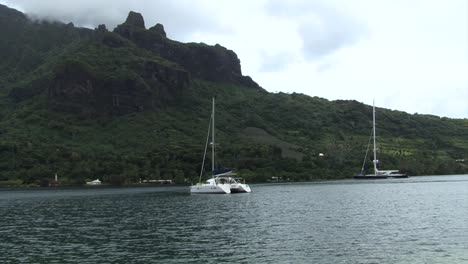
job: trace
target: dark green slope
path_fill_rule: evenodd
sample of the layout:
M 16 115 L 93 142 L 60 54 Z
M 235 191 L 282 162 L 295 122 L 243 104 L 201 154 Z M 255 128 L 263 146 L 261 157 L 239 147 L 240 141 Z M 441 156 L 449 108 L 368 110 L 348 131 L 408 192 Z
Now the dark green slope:
M 353 101 L 333 101 L 297 94 L 267 93 L 247 77 L 242 75 L 236 54 L 220 46 L 180 43 L 167 39 L 161 24 L 146 30 L 139 15 L 134 13 L 114 32 L 107 31 L 103 26 L 95 30 L 82 29 L 59 23 L 32 23 L 19 12 L 0 6 L 0 31 L 8 33 L 9 39 L 2 38 L 0 55 L 7 59 L 0 61 L 0 181 L 15 181 L 34 184 L 52 178 L 57 171 L 63 183 L 79 183 L 98 177 L 106 182 L 131 183 L 144 179 L 173 179 L 179 182 L 192 181 L 198 178 L 211 108 L 211 98 L 216 96 L 217 108 L 216 122 L 218 157 L 221 166 L 234 167 L 250 181 L 263 181 L 273 176 L 299 180 L 350 177 L 360 170 L 371 129 L 372 107 Z M 379 152 L 382 168 L 399 168 L 412 175 L 468 173 L 467 162 L 459 161 L 468 157 L 468 120 L 461 120 L 422 115 L 415 115 L 378 108 L 377 112 Z M 31 52 L 38 56 L 32 63 L 21 64 L 21 58 L 29 58 Z M 226 65 L 224 69 L 217 73 L 220 65 Z

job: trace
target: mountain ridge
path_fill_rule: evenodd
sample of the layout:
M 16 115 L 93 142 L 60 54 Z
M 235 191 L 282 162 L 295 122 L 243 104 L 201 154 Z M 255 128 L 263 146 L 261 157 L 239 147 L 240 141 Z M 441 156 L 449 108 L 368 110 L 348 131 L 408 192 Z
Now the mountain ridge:
M 297 181 L 324 179 L 349 178 L 360 170 L 372 124 L 372 107 L 352 100 L 339 100 L 333 101 L 301 94 L 269 93 L 247 76 L 242 75 L 239 57 L 232 51 L 219 45 L 210 46 L 202 43 L 183 43 L 168 39 L 163 25 L 158 24 L 146 29 L 142 15 L 131 11 L 126 20 L 110 32 L 103 24 L 94 29 L 77 28 L 71 23 L 32 21 L 20 12 L 0 5 L 0 34 L 7 37 L 0 39 L 0 156 L 0 182 L 19 182 L 25 184 L 40 184 L 57 173 L 64 184 L 78 184 L 97 177 L 106 182 L 118 184 L 139 182 L 140 179 L 170 179 L 182 183 L 194 182 L 199 176 L 201 156 L 211 109 L 211 97 L 217 97 L 217 137 L 220 166 L 234 167 L 246 180 L 262 182 L 274 176 Z M 377 126 L 379 138 L 379 155 L 383 168 L 398 168 L 412 175 L 468 173 L 468 140 L 468 120 L 413 114 L 377 108 Z

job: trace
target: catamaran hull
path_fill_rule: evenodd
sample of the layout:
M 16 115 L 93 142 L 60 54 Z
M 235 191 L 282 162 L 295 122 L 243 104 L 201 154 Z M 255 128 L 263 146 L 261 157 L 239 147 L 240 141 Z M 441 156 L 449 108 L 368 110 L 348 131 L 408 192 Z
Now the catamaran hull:
M 397 178 L 408 178 L 408 175 L 402 174 L 400 175 L 356 175 L 352 177 L 355 179 L 365 179 L 369 180 L 376 179 L 380 179 Z
M 231 184 L 231 193 L 250 193 L 251 191 L 251 189 L 249 185 L 247 184 L 241 184 L 237 183 L 239 184 Z
M 190 193 L 193 194 L 227 194 L 231 193 L 230 185 L 226 184 L 220 184 L 218 185 L 195 185 L 190 187 Z
M 352 178 L 357 179 L 365 179 L 369 180 L 376 179 L 387 179 L 388 177 L 389 176 L 377 175 L 356 175 Z
M 400 175 L 395 175 L 387 176 L 390 178 L 407 178 L 410 176 L 402 174 Z

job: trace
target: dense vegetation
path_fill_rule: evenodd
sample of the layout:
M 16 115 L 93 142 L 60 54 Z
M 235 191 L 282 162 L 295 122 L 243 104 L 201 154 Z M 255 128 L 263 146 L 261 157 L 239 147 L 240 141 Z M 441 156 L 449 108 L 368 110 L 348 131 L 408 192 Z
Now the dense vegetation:
M 148 62 L 160 65 L 161 77 L 171 69 L 182 74 L 185 68 L 150 50 L 139 47 L 127 39 L 113 32 L 82 29 L 60 23 L 32 22 L 19 12 L 0 6 L 0 32 L 3 36 L 0 43 L 0 184 L 38 184 L 58 174 L 63 184 L 81 184 L 90 179 L 99 178 L 105 182 L 118 184 L 138 182 L 142 179 L 171 179 L 180 183 L 198 181 L 211 107 L 211 97 L 217 100 L 216 131 L 219 166 L 233 167 L 250 182 L 262 182 L 274 176 L 292 180 L 308 180 L 338 178 L 348 178 L 360 171 L 372 125 L 372 107 L 355 101 L 332 101 L 300 94 L 272 93 L 228 81 L 207 81 L 194 74 L 188 86 L 175 94 L 146 75 Z M 468 173 L 468 120 L 453 119 L 407 113 L 377 108 L 377 119 L 379 158 L 383 169 L 397 168 L 412 175 Z M 154 108 L 135 111 L 107 111 L 89 103 L 51 97 L 52 88 L 66 90 L 69 86 L 57 88 L 57 76 L 62 76 L 64 71 L 73 71 L 65 77 L 75 85 L 73 77 L 82 78 L 84 72 L 97 88 L 132 83 L 151 94 L 153 86 L 164 87 L 158 91 Z M 95 100 L 92 96 L 83 101 Z M 224 51 L 217 46 L 217 53 Z M 367 164 L 373 164 L 369 156 Z M 57 108 L 57 102 L 63 107 Z

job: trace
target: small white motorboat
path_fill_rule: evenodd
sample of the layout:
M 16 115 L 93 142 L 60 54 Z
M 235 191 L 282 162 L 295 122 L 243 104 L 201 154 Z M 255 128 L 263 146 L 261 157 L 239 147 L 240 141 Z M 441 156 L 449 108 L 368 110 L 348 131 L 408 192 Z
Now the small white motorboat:
M 86 182 L 87 185 L 100 185 L 102 182 L 98 179 L 95 180 Z

